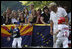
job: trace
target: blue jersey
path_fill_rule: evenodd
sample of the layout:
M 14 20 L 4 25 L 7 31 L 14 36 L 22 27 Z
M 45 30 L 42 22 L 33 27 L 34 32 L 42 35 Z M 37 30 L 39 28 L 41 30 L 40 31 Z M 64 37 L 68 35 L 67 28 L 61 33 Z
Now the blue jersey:
M 29 14 L 31 14 L 31 10 L 30 9 Z
M 12 33 L 12 37 L 15 38 L 21 37 L 20 36 L 20 32 L 19 28 L 15 28 L 13 29 L 11 28 L 9 32 Z

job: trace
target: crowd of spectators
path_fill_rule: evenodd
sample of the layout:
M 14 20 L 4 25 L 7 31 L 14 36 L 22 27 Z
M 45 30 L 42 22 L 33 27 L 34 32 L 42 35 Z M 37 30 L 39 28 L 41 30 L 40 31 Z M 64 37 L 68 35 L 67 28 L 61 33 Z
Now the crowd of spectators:
M 30 9 L 29 11 L 27 7 L 24 7 L 23 11 L 22 12 L 19 8 L 16 12 L 16 10 L 12 10 L 12 9 L 8 7 L 6 11 L 4 11 L 1 17 L 1 25 L 6 24 L 4 25 L 14 24 L 15 22 L 19 22 L 21 24 L 30 24 L 28 23 L 33 24 L 50 24 L 50 13 L 51 9 L 46 6 L 45 5 L 43 9 L 40 8 L 37 10 L 34 9 L 34 5 L 32 4 L 30 5 Z M 71 14 L 70 13 L 72 12 L 68 13 L 69 23 L 71 23 Z M 64 7 L 65 9 L 67 8 L 65 7 Z

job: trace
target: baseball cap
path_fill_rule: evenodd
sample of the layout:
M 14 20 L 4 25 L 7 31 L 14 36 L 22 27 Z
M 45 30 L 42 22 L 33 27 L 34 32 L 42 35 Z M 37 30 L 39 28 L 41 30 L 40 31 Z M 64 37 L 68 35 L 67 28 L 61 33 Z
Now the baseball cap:
M 19 24 L 20 26 L 20 22 L 14 22 L 14 24 Z

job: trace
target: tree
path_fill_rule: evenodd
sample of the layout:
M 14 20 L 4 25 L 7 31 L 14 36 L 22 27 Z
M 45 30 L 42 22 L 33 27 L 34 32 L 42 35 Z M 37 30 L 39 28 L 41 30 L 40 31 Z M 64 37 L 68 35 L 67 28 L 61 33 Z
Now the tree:
M 18 1 L 1 1 L 1 16 L 4 10 L 5 12 L 8 6 L 9 7 L 13 10 L 16 10 L 21 9 L 22 10 L 24 6 L 21 5 L 22 3 Z
M 35 9 L 37 10 L 39 8 L 43 9 L 43 8 L 46 4 L 48 7 L 49 3 L 53 2 L 55 1 L 19 1 L 23 4 L 22 5 L 28 6 L 28 8 L 30 4 L 34 4 Z

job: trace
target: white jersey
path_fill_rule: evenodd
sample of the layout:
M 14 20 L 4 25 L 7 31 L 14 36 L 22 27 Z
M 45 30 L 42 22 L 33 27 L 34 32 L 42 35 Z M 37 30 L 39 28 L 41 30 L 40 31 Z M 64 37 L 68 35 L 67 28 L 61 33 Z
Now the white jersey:
M 64 24 L 59 24 L 58 26 L 58 30 L 60 30 L 60 31 L 57 35 L 58 39 L 60 37 L 68 37 L 69 35 L 69 26 Z
M 56 29 L 57 31 L 58 25 L 58 21 L 59 17 L 64 17 L 68 14 L 67 13 L 64 8 L 60 7 L 59 8 L 58 6 L 57 11 L 56 13 L 52 11 L 50 13 L 50 20 L 52 20 L 54 24 L 53 27 L 54 31 Z
M 14 25 L 14 22 L 18 22 L 14 17 L 13 19 L 12 17 L 11 21 Z

